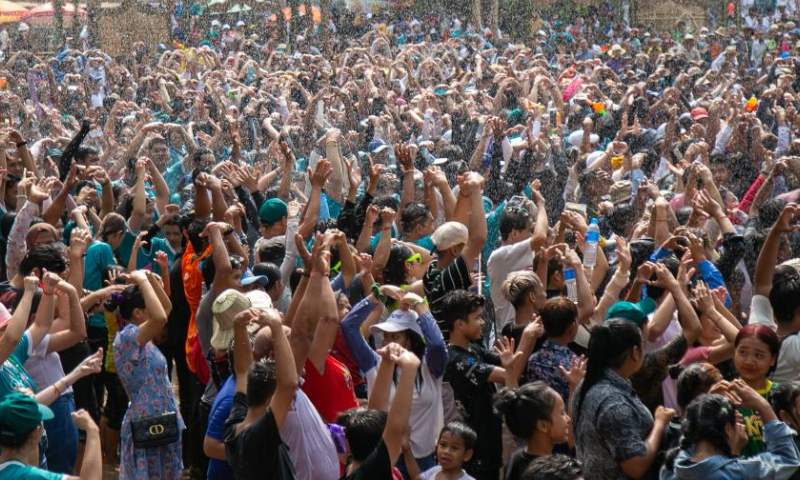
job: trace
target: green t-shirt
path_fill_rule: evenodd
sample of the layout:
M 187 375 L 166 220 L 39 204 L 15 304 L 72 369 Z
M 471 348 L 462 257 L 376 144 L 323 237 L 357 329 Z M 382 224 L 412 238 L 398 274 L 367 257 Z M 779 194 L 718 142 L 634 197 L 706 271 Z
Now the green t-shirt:
M 29 356 L 32 352 L 30 346 L 30 340 L 29 335 L 25 333 L 14 351 L 0 368 L 0 401 L 8 395 L 15 392 L 20 388 L 27 388 L 35 392 L 35 385 L 32 379 L 24 369 L 24 365 Z
M 108 266 L 117 264 L 111 246 L 106 243 L 99 241 L 94 241 L 87 249 L 84 261 L 84 277 L 83 288 L 91 291 L 95 291 L 104 287 L 103 282 L 103 273 Z M 104 317 L 102 313 L 95 313 L 90 316 L 89 322 L 89 326 L 101 328 L 106 326 Z
M 748 442 L 739 454 L 743 457 L 750 457 L 766 451 L 766 445 L 763 436 L 763 422 L 759 414 L 753 410 L 742 408 L 738 408 L 739 413 L 742 415 L 748 438 Z M 765 389 L 756 391 L 769 402 L 771 399 L 772 390 L 779 385 L 767 379 L 767 385 Z
M 142 269 L 149 268 L 155 273 L 160 275 L 160 267 L 155 263 L 156 256 L 158 251 L 163 251 L 167 254 L 170 266 L 174 259 L 174 253 L 166 240 L 159 237 L 155 237 L 150 240 L 150 245 L 140 248 L 137 257 L 136 269 Z M 127 266 L 136 238 L 136 234 L 128 230 L 125 234 L 118 250 L 121 262 Z
M 62 480 L 68 477 L 64 474 L 51 472 L 33 466 L 25 465 L 17 461 L 7 461 L 0 464 L 0 480 Z

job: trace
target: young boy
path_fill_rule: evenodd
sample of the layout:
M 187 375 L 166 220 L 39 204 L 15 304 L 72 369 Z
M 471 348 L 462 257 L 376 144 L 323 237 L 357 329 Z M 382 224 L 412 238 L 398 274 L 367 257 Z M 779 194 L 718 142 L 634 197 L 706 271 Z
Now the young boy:
M 436 447 L 437 465 L 421 473 L 411 450 L 404 445 L 403 454 L 411 480 L 476 480 L 463 470 L 463 465 L 472 458 L 477 440 L 477 435 L 473 429 L 461 422 L 450 422 L 442 428 Z
M 359 408 L 351 409 L 339 416 L 336 423 L 344 427 L 347 450 L 352 459 L 342 480 L 393 480 L 393 465 L 399 460 L 402 450 L 403 439 L 407 433 L 414 385 L 420 361 L 414 354 L 393 343 L 377 352 L 383 356 L 369 400 L 367 409 Z M 388 412 L 389 397 L 395 366 L 400 370 L 399 378 L 391 408 Z
M 265 310 L 248 309 L 234 317 L 234 366 L 236 377 L 236 386 L 230 414 L 225 426 L 225 444 L 226 456 L 238 480 L 255 480 L 263 477 L 265 472 L 269 472 L 270 478 L 278 480 L 295 480 L 296 476 L 288 448 L 281 438 L 280 431 L 291 408 L 298 382 L 298 378 L 291 348 L 284 332 L 280 314 L 275 309 Z M 252 322 L 271 329 L 274 342 L 274 361 L 261 361 L 254 363 L 247 328 Z
M 516 383 L 522 368 L 514 362 L 515 358 L 528 358 L 540 332 L 533 327 L 525 329 L 517 352 L 523 353 L 515 356 L 509 347 L 499 355 L 484 348 L 479 343 L 484 322 L 481 317 L 485 301 L 483 297 L 464 290 L 456 290 L 447 293 L 441 300 L 442 312 L 440 320 L 444 321 L 451 333 L 448 348 L 448 363 L 443 380 L 452 390 L 457 413 L 476 433 L 478 437 L 472 457 L 466 464 L 466 471 L 477 480 L 498 480 L 503 455 L 502 432 L 502 419 L 494 412 L 493 397 L 497 390 L 495 384 Z M 506 368 L 512 369 L 507 376 Z

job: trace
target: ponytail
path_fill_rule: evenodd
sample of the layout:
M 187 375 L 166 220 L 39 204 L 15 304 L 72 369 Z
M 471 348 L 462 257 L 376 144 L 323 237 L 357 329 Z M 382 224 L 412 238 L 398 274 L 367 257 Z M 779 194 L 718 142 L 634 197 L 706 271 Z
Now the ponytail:
M 588 347 L 586 375 L 579 389 L 577 405 L 573 412 L 576 424 L 581 411 L 582 404 L 587 393 L 601 378 L 606 368 L 616 368 L 622 365 L 630 349 L 634 347 L 642 347 L 642 336 L 640 328 L 628 320 L 613 319 L 592 328 Z

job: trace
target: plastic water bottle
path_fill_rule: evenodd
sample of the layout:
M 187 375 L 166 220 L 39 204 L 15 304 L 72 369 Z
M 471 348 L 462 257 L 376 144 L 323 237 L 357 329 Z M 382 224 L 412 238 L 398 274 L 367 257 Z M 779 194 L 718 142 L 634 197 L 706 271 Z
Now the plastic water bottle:
M 567 290 L 568 297 L 573 303 L 577 303 L 578 299 L 577 292 L 577 284 L 575 274 L 575 270 L 569 267 L 565 267 L 563 270 L 563 275 Z
M 597 218 L 592 218 L 585 240 L 585 246 L 583 260 L 583 266 L 593 268 L 596 264 L 597 250 L 600 238 L 598 222 Z

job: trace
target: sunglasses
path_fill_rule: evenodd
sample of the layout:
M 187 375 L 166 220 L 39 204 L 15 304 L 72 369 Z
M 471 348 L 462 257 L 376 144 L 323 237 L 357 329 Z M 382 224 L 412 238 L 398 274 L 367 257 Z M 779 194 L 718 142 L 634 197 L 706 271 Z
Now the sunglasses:
M 332 274 L 338 274 L 341 267 L 341 261 L 338 262 L 332 266 L 330 270 Z
M 421 264 L 422 262 L 421 254 L 420 253 L 416 253 L 406 259 L 407 264 L 408 263 L 414 263 Z

